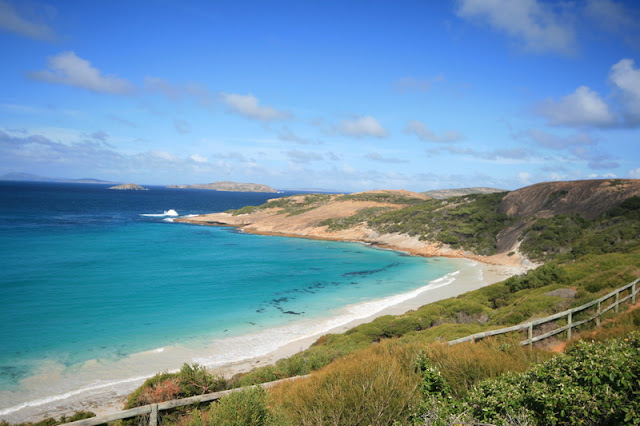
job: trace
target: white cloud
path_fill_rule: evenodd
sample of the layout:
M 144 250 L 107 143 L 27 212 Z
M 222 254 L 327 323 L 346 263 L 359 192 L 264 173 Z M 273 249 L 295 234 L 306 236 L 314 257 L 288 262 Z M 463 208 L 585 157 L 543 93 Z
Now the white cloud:
M 640 124 L 640 70 L 634 67 L 634 61 L 630 59 L 623 59 L 612 66 L 609 76 L 610 81 L 615 85 L 622 107 L 622 112 L 626 121 L 630 124 Z
M 556 150 L 570 149 L 579 146 L 588 146 L 595 145 L 596 142 L 588 135 L 584 133 L 580 133 L 567 137 L 560 137 L 539 129 L 531 129 L 526 132 L 526 135 L 537 144 L 543 147 Z
M 0 0 L 0 29 L 15 33 L 22 36 L 38 40 L 51 41 L 55 41 L 57 37 L 54 31 L 47 25 L 43 23 L 34 22 L 19 15 L 17 11 L 8 3 L 5 1 Z
M 223 103 L 226 104 L 229 110 L 236 113 L 251 119 L 255 119 L 264 121 L 279 120 L 287 118 L 291 115 L 285 111 L 279 111 L 271 107 L 259 105 L 259 99 L 250 94 L 246 95 L 221 93 L 220 96 Z
M 206 158 L 199 154 L 194 154 L 189 157 L 192 161 L 193 161 L 197 163 L 206 163 L 208 162 L 207 158 Z
M 599 94 L 586 86 L 580 86 L 572 93 L 557 100 L 549 98 L 537 106 L 537 113 L 547 119 L 550 125 L 559 126 L 592 127 L 634 127 L 640 125 L 640 69 L 636 68 L 633 59 L 622 59 L 611 67 L 609 74 L 609 81 L 613 89 L 611 105 L 607 104 Z
M 48 58 L 47 64 L 49 69 L 30 73 L 29 76 L 34 79 L 44 81 L 55 84 L 62 84 L 86 89 L 100 93 L 123 94 L 128 94 L 134 91 L 133 85 L 127 80 L 112 76 L 103 76 L 100 70 L 92 66 L 90 62 L 77 56 L 74 52 L 68 51 Z
M 166 80 L 162 78 L 156 77 L 150 77 L 148 76 L 144 78 L 144 86 L 147 91 L 154 93 L 160 93 L 166 96 L 169 100 L 174 101 L 180 101 L 182 93 L 182 89 L 175 86 Z
M 468 19 L 476 19 L 488 22 L 493 28 L 523 42 L 526 50 L 537 52 L 553 52 L 565 54 L 571 54 L 575 49 L 575 37 L 573 28 L 570 22 L 562 17 L 554 8 L 552 4 L 545 4 L 536 0 L 512 0 L 508 1 L 498 0 L 462 0 L 457 12 L 458 16 Z
M 156 159 L 158 159 L 169 162 L 178 162 L 180 161 L 179 157 L 178 157 L 173 154 L 166 151 L 154 150 L 155 151 L 150 151 L 150 156 Z
M 579 86 L 575 92 L 564 97 L 557 101 L 552 99 L 545 100 L 538 108 L 538 113 L 547 119 L 551 125 L 584 126 L 592 126 L 603 127 L 615 124 L 616 119 L 614 115 L 610 110 L 608 106 L 596 92 L 585 86 Z
M 635 168 L 637 169 L 631 170 L 628 173 L 629 177 L 637 179 L 640 179 L 640 168 Z
M 405 130 L 406 133 L 412 133 L 418 136 L 418 138 L 424 141 L 431 142 L 447 143 L 456 142 L 462 139 L 464 136 L 460 133 L 454 130 L 447 130 L 442 135 L 438 135 L 427 127 L 425 124 L 417 120 L 409 121 Z
M 405 160 L 393 157 L 385 157 L 381 155 L 382 154 L 376 152 L 372 152 L 364 156 L 364 158 L 370 160 L 378 162 L 396 164 L 404 163 L 408 163 L 408 160 Z
M 367 136 L 379 138 L 384 138 L 388 136 L 387 130 L 372 116 L 362 116 L 349 120 L 343 120 L 338 126 L 338 131 L 343 135 L 357 138 Z
M 322 154 L 315 152 L 296 150 L 291 150 L 285 153 L 293 163 L 308 163 L 314 161 L 321 161 L 325 158 Z
M 527 185 L 531 184 L 532 179 L 532 175 L 530 173 L 526 172 L 519 172 L 518 175 L 518 179 L 522 184 Z
M 278 137 L 281 141 L 290 142 L 294 142 L 300 144 L 306 145 L 317 144 L 321 144 L 322 142 L 308 138 L 300 136 L 292 131 L 287 126 L 283 126 L 282 130 L 278 132 Z

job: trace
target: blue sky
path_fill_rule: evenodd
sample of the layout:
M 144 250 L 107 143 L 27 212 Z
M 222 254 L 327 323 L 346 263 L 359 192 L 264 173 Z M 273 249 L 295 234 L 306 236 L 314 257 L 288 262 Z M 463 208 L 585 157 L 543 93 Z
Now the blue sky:
M 262 183 L 281 189 L 318 189 L 350 191 L 377 189 L 425 190 L 486 185 L 510 190 L 544 181 L 615 177 L 640 178 L 640 4 L 633 1 L 601 0 L 554 2 L 535 0 L 385 1 L 187 1 L 155 0 L 125 1 L 70 1 L 0 0 L 0 173 L 23 172 L 54 177 L 91 178 L 145 184 L 184 184 L 227 180 Z

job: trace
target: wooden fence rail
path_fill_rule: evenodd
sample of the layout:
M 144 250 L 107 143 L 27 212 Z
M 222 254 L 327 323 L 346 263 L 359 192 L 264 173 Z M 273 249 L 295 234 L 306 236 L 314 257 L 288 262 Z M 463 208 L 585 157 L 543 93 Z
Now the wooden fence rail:
M 458 339 L 450 341 L 449 345 L 470 341 L 476 341 L 488 337 L 513 332 L 521 332 L 526 330 L 528 333 L 528 338 L 520 342 L 521 345 L 531 345 L 536 342 L 566 331 L 567 333 L 567 338 L 571 338 L 572 333 L 572 329 L 594 320 L 599 326 L 601 316 L 613 309 L 618 313 L 620 304 L 630 299 L 632 304 L 636 304 L 637 294 L 640 290 L 639 279 L 636 280 L 596 300 L 575 308 L 529 322 L 505 328 L 478 333 Z M 533 333 L 534 327 L 560 319 L 565 317 L 567 318 L 565 325 L 540 335 L 534 336 Z M 574 315 L 597 305 L 596 313 L 588 318 L 578 321 L 573 320 Z M 603 307 L 606 301 L 612 298 L 616 298 L 609 306 Z M 630 290 L 628 295 L 621 297 L 621 293 Z
M 155 404 L 151 404 L 111 414 L 84 419 L 64 424 L 63 426 L 92 426 L 105 424 L 113 421 L 127 419 L 145 415 L 149 415 L 149 426 L 157 426 L 159 422 L 159 413 L 163 411 L 170 410 L 178 407 L 214 401 L 234 392 L 241 391 L 248 388 L 244 387 L 222 391 L 180 399 L 172 400 Z M 303 376 L 297 376 L 248 387 L 256 387 L 258 386 L 268 388 L 283 382 L 308 377 L 308 375 Z
M 600 317 L 613 308 L 618 313 L 620 304 L 630 299 L 632 304 L 636 304 L 637 294 L 640 290 L 640 278 L 598 299 L 581 306 L 526 323 L 505 328 L 478 333 L 448 342 L 450 345 L 470 341 L 476 341 L 491 336 L 520 331 L 528 330 L 528 338 L 520 342 L 521 345 L 531 345 L 536 342 L 566 331 L 567 337 L 571 337 L 572 329 L 595 319 L 596 325 L 600 325 Z M 149 426 L 158 426 L 160 412 L 183 406 L 213 401 L 234 392 L 240 391 L 247 388 L 238 388 L 208 394 L 147 405 L 107 415 L 99 416 L 64 424 L 63 426 L 95 426 L 118 420 L 132 418 L 149 414 Z M 567 316 L 567 324 L 546 333 L 533 337 L 533 327 L 563 318 Z M 592 307 L 597 305 L 596 314 L 586 319 L 574 322 L 573 315 Z M 305 376 L 297 376 L 257 385 L 263 387 L 270 387 L 286 381 L 309 377 Z M 615 296 L 615 301 L 609 305 L 603 308 L 603 303 Z M 621 298 L 621 292 L 631 289 L 629 294 Z

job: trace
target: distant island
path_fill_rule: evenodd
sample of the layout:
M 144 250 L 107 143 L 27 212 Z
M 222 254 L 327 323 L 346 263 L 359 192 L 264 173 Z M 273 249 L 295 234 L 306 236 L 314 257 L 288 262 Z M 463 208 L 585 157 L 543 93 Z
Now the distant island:
M 113 184 L 117 182 L 108 181 L 92 178 L 81 178 L 77 179 L 65 178 L 57 178 L 47 177 L 26 173 L 20 173 L 14 172 L 12 173 L 8 173 L 0 176 L 0 181 L 13 181 L 36 182 L 68 183 L 100 184 Z
M 134 191 L 142 190 L 144 191 L 149 190 L 148 189 L 136 184 L 132 183 L 125 183 L 127 184 L 123 184 L 110 187 L 107 189 L 116 190 L 136 190 Z
M 278 191 L 266 185 L 251 183 L 239 183 L 228 181 L 219 181 L 206 184 L 180 185 L 168 185 L 167 188 L 194 189 L 203 189 L 220 191 L 239 192 L 253 192 L 276 193 Z

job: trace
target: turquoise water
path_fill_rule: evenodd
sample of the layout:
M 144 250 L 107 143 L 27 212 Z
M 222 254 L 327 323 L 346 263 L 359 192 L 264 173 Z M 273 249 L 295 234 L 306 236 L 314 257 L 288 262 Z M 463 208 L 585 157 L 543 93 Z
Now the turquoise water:
M 0 271 L 0 342 L 0 391 L 19 392 L 28 378 L 40 372 L 44 361 L 64 366 L 66 375 L 90 359 L 116 363 L 137 353 L 167 347 L 204 345 L 216 339 L 236 338 L 316 318 L 329 318 L 343 307 L 411 291 L 455 270 L 453 264 L 445 259 L 425 259 L 357 244 L 242 234 L 233 229 L 170 223 L 162 213 L 170 208 L 182 215 L 217 211 L 248 204 L 259 204 L 274 194 L 246 194 L 157 189 L 143 193 L 108 191 L 105 187 L 43 184 L 7 184 L 0 186 Z M 277 333 L 269 335 L 270 344 L 278 339 Z M 0 409 L 10 406 L 0 402 Z

